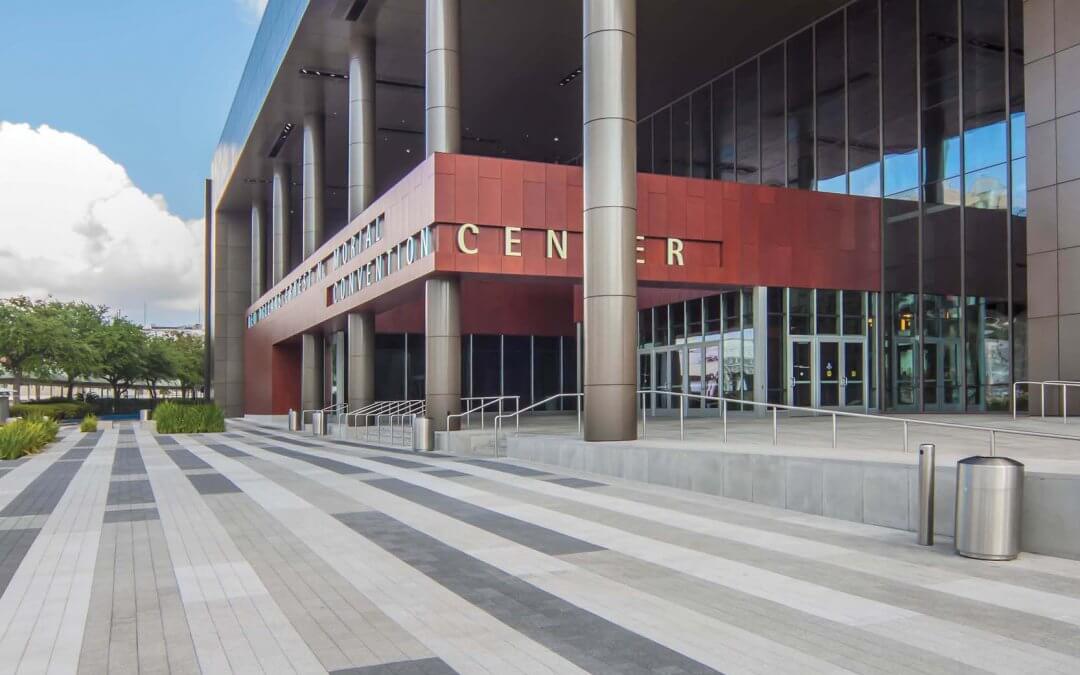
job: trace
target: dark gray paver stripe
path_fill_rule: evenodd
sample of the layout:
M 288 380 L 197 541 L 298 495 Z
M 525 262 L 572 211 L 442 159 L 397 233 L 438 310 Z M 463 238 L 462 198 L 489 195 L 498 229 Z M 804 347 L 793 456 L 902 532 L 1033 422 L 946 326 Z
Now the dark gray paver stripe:
M 80 462 L 88 458 L 94 447 L 80 447 L 76 446 L 65 452 L 57 461 L 78 461 Z
M 465 477 L 471 475 L 451 469 L 435 468 L 435 469 L 423 471 L 429 475 L 445 478 L 452 478 Z
M 155 502 L 150 480 L 143 480 L 117 480 L 110 483 L 106 502 L 107 506 L 142 504 Z
M 595 672 L 715 673 L 713 669 L 673 650 L 561 599 L 497 568 L 468 555 L 379 512 L 358 512 L 335 516 L 344 524 L 479 608 L 585 670 Z
M 160 518 L 157 508 L 152 507 L 143 508 L 107 511 L 105 512 L 103 522 L 108 523 L 135 522 L 153 520 L 159 520 Z
M 179 445 L 178 441 L 170 435 L 158 435 L 157 438 L 158 444 L 161 446 L 175 446 Z
M 224 456 L 232 458 L 245 458 L 250 456 L 249 454 L 241 451 L 228 445 L 219 443 L 207 443 L 206 446 Z
M 146 468 L 140 453 L 137 447 L 127 448 L 117 447 L 114 457 L 112 472 L 113 476 L 123 475 L 142 474 L 146 474 Z
M 240 492 L 240 490 L 231 480 L 220 474 L 215 473 L 213 474 L 188 474 L 187 476 L 199 493 L 204 495 Z
M 550 476 L 551 473 L 520 466 L 487 460 L 477 459 L 471 460 L 463 460 L 464 463 L 480 466 L 503 472 L 526 477 Z
M 603 548 L 552 530 L 508 516 L 393 478 L 369 480 L 367 484 L 485 530 L 491 533 L 549 555 L 560 555 L 603 550 Z
M 40 528 L 25 528 L 21 529 L 0 530 L 0 596 L 2 596 L 26 554 L 40 532 Z
M 369 457 L 364 457 L 364 459 L 402 468 L 421 469 L 428 468 L 430 465 L 408 460 L 392 457 L 371 456 Z
M 81 466 L 81 461 L 56 461 L 32 481 L 0 512 L 0 517 L 51 514 L 56 505 Z
M 303 461 L 340 474 L 354 474 L 371 473 L 369 470 L 356 466 L 335 460 L 305 453 L 276 446 L 265 446 L 264 449 L 268 452 Z
M 165 452 L 181 470 L 204 469 L 209 469 L 210 465 L 190 451 L 185 448 L 177 448 L 175 449 L 164 449 Z
M 576 488 L 581 488 L 602 487 L 607 484 L 599 482 L 573 477 L 557 477 L 555 478 L 545 479 L 549 482 L 567 487 Z
M 74 445 L 75 448 L 91 448 L 95 446 L 103 434 L 103 432 L 89 432 Z
M 329 675 L 455 675 L 456 671 L 439 658 L 434 657 L 430 658 L 395 662 L 343 669 L 331 671 Z

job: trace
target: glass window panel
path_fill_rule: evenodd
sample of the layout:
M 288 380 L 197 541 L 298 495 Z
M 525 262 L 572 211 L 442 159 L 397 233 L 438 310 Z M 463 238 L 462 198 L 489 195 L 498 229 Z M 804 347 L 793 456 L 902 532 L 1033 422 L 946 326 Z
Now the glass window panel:
M 1014 217 L 1014 231 L 1016 227 L 1017 220 L 1023 220 L 1021 224 L 1026 226 L 1027 202 L 1026 159 L 1022 158 L 1012 162 L 1012 210 Z M 1024 251 L 1026 255 L 1026 249 Z
M 702 334 L 702 301 L 699 299 L 695 299 L 686 302 L 687 341 L 700 341 Z
M 703 350 L 701 346 L 696 347 L 691 347 L 687 352 L 687 369 L 686 373 L 687 387 L 686 393 L 695 396 L 701 396 L 705 394 L 704 384 L 702 379 L 703 367 Z M 687 398 L 687 408 L 702 408 L 702 399 L 698 398 Z
M 473 385 L 472 396 L 500 396 L 501 338 L 497 335 L 473 335 L 472 379 Z
M 690 176 L 691 119 L 690 121 L 690 98 L 683 98 L 671 106 L 672 114 L 672 153 L 671 157 L 672 175 L 686 177 Z
M 848 88 L 848 122 L 849 192 L 854 195 L 867 196 L 881 196 L 880 148 L 879 59 L 877 0 L 862 0 L 849 6 L 847 12 Z
M 377 400 L 401 400 L 405 398 L 405 336 L 401 334 L 388 334 L 382 333 L 376 335 L 375 382 L 375 395 Z
M 719 397 L 721 394 L 720 389 L 721 367 L 721 352 L 720 345 L 708 345 L 705 352 L 704 395 L 711 397 Z M 706 401 L 706 407 L 713 408 L 717 408 L 720 402 L 714 401 Z
M 535 401 L 540 401 L 553 395 L 560 393 L 560 374 L 561 370 L 559 337 L 535 336 L 533 340 L 533 358 L 532 362 L 533 384 L 533 396 Z M 550 410 L 558 410 L 561 406 L 558 398 L 544 405 L 541 409 Z
M 652 173 L 652 119 L 650 118 L 641 122 L 637 125 L 638 165 L 638 172 Z
M 659 306 L 654 308 L 654 333 L 656 346 L 665 346 L 670 344 L 670 336 L 668 328 L 668 307 L 666 306 Z
M 653 122 L 653 171 L 658 174 L 669 175 L 671 171 L 671 108 L 666 108 L 654 115 Z
M 686 335 L 685 320 L 684 303 L 676 303 L 669 306 L 669 310 L 672 344 L 684 344 Z
M 884 242 L 885 290 L 913 292 L 918 291 L 918 225 L 919 219 L 918 190 L 912 190 L 886 199 L 883 204 L 885 217 Z
M 885 196 L 908 192 L 919 185 L 919 176 L 917 142 L 917 100 L 916 7 L 912 0 L 881 0 L 882 22 L 883 82 L 884 104 L 883 112 Z
M 758 64 L 755 60 L 742 66 L 736 70 L 736 94 L 737 150 L 736 154 L 737 170 L 737 181 L 747 183 L 758 183 L 760 178 L 759 165 L 760 161 L 759 152 L 758 103 Z
M 789 333 L 793 335 L 812 335 L 811 320 L 813 309 L 812 290 L 792 288 L 789 292 Z
M 735 181 L 735 139 L 734 126 L 735 122 L 734 103 L 733 76 L 729 73 L 712 84 L 713 112 L 713 177 L 722 180 Z
M 705 333 L 706 339 L 714 339 L 720 337 L 723 331 L 722 314 L 722 295 L 715 295 L 704 298 L 705 324 Z
M 1008 311 L 1006 301 L 974 297 L 968 297 L 966 310 L 967 340 L 965 361 L 967 373 L 967 393 L 966 400 L 969 407 L 982 410 L 1005 410 L 1009 408 L 1009 388 L 1011 373 L 1009 351 Z
M 964 203 L 969 208 L 1008 210 L 1008 164 L 1001 164 L 997 166 L 971 172 L 966 175 L 964 184 L 965 192 Z
M 811 189 L 814 181 L 813 79 L 813 33 L 809 29 L 787 40 L 787 97 L 788 187 Z
M 755 356 L 754 343 L 755 337 L 753 315 L 753 291 L 745 288 L 742 292 L 742 326 L 743 372 L 740 387 L 741 398 L 753 400 L 755 365 Z
M 562 359 L 563 382 L 562 393 L 573 393 L 578 391 L 577 380 L 577 338 L 574 336 L 565 336 L 561 338 L 563 350 Z M 576 405 L 573 398 L 564 398 L 562 407 L 565 409 L 576 409 Z
M 924 157 L 924 182 L 931 183 L 956 176 L 960 173 L 959 108 L 959 52 L 957 3 L 938 0 L 921 0 L 921 59 Z
M 691 132 L 692 146 L 691 150 L 692 176 L 696 178 L 711 178 L 711 122 L 712 116 L 710 94 L 710 89 L 706 87 L 693 93 L 691 97 Z
M 502 395 L 520 397 L 520 403 L 523 408 L 532 403 L 531 394 L 531 361 L 530 336 L 510 336 L 503 336 L 503 390 Z
M 844 13 L 840 12 L 827 17 L 815 26 L 815 43 L 816 99 L 817 189 L 824 192 L 847 193 L 845 146 L 846 112 L 844 66 Z
M 726 332 L 740 328 L 740 297 L 738 292 L 725 292 L 723 296 L 724 328 Z
M 843 334 L 848 335 L 859 335 L 864 334 L 867 322 L 865 303 L 866 293 L 859 291 L 843 291 Z
M 834 290 L 818 290 L 816 294 L 816 320 L 817 334 L 834 335 L 839 334 L 839 315 L 840 311 L 839 292 Z
M 761 56 L 761 144 L 762 182 L 766 185 L 785 186 L 787 181 L 785 119 L 785 56 L 784 45 L 772 49 Z
M 964 85 L 965 171 L 971 171 L 1006 161 L 1006 103 L 1005 80 L 1006 73 L 1005 34 L 1006 0 L 963 0 L 963 79 Z
M 969 295 L 1004 301 L 1008 298 L 1008 277 L 1007 186 L 1006 164 L 969 174 L 966 180 L 965 239 L 965 267 L 966 291 Z
M 1023 31 L 1024 0 L 1009 0 L 1008 8 L 1009 34 L 1009 105 L 1011 125 L 1011 144 L 1012 158 L 1026 157 L 1026 133 Z
M 653 310 L 651 308 L 638 311 L 638 327 L 639 347 L 644 348 L 648 348 L 654 345 L 653 330 Z
M 927 186 L 923 220 L 922 239 L 923 285 L 925 292 L 946 295 L 960 295 L 960 257 L 962 249 L 960 222 L 959 193 L 959 180 L 952 180 Z

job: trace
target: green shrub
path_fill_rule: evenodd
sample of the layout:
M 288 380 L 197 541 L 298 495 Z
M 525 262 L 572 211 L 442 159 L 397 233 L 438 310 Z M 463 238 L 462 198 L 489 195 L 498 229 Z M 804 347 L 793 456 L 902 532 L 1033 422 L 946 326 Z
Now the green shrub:
M 80 424 L 79 430 L 82 432 L 96 432 L 98 427 L 98 420 L 96 416 L 92 414 L 87 414 Z
M 220 432 L 225 431 L 224 414 L 220 408 L 213 404 L 183 405 L 173 402 L 166 402 L 156 406 L 151 417 L 156 422 L 157 432 L 162 434 Z
M 59 425 L 55 420 L 33 419 L 20 419 L 0 427 L 0 459 L 7 460 L 17 459 L 25 455 L 35 453 L 39 451 L 55 439 L 59 430 Z
M 92 412 L 91 406 L 85 402 L 77 401 L 63 401 L 65 402 L 22 403 L 11 405 L 11 415 L 25 418 L 48 417 L 53 420 L 76 419 L 81 418 Z

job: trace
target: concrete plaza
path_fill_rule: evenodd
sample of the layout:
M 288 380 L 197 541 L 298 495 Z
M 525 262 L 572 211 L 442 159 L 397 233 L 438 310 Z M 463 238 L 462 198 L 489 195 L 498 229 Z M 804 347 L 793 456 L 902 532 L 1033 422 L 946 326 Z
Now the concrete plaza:
M 930 549 L 916 546 L 910 533 L 712 496 L 512 461 L 381 450 L 338 439 L 316 439 L 244 422 L 232 422 L 227 434 L 169 437 L 127 427 L 91 435 L 71 432 L 39 456 L 0 466 L 0 672 L 200 672 L 487 673 L 908 672 L 1080 672 L 1080 562 L 1027 554 L 1008 564 L 957 558 L 946 538 Z

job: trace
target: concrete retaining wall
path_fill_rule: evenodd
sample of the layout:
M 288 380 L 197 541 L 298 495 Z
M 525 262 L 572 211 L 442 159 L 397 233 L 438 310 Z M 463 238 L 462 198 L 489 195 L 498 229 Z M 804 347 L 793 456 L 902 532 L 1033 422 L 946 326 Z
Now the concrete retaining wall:
M 524 436 L 507 439 L 508 457 L 642 482 L 673 487 L 829 517 L 911 531 L 916 528 L 918 513 L 916 461 L 914 455 L 899 456 L 895 462 L 842 459 L 732 450 L 701 450 L 609 443 L 585 443 L 579 440 Z M 1027 472 L 1024 486 L 1022 546 L 1024 551 L 1080 559 L 1080 476 Z M 935 532 L 948 536 L 953 535 L 955 502 L 955 463 L 945 466 L 940 458 L 935 481 Z

